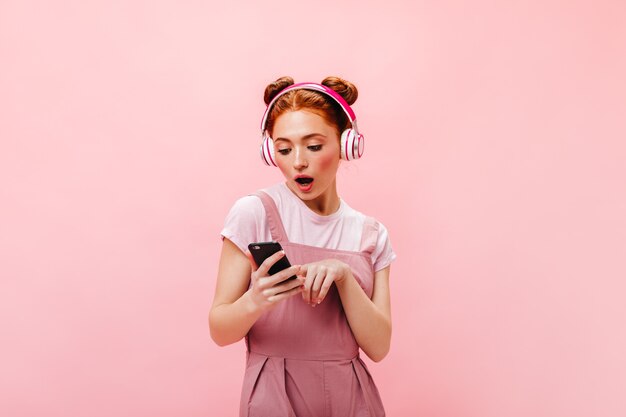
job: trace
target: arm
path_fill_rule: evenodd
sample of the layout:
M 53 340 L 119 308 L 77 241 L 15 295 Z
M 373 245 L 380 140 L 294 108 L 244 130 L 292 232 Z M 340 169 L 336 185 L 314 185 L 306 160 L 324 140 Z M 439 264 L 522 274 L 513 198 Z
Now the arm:
M 371 301 L 359 285 L 348 266 L 348 272 L 344 279 L 336 283 L 349 324 L 358 344 L 368 357 L 375 362 L 381 361 L 389 352 L 392 326 L 391 321 L 389 279 L 390 266 L 375 272 L 373 293 Z
M 273 308 L 281 301 L 300 292 L 303 279 L 298 279 L 281 284 L 279 283 L 297 272 L 299 266 L 295 265 L 271 276 L 267 276 L 269 268 L 285 254 L 280 252 L 269 257 L 257 268 L 248 253 L 244 254 L 233 242 L 225 237 L 223 244 L 219 265 L 216 290 L 213 303 L 209 315 L 209 326 L 212 339 L 219 345 L 223 346 L 237 342 L 246 335 L 252 326 L 264 312 Z M 253 285 L 248 289 L 251 280 Z
M 245 254 L 230 240 L 225 238 L 223 244 L 219 263 L 216 289 L 211 309 L 209 315 L 209 324 L 211 337 L 219 347 L 234 343 L 242 339 L 262 313 L 250 301 L 248 287 L 251 274 L 251 265 Z
M 371 301 L 356 280 L 349 265 L 335 259 L 328 259 L 300 266 L 299 275 L 306 276 L 302 296 L 305 302 L 314 306 L 322 301 L 327 294 L 333 282 L 337 288 L 348 322 L 358 344 L 371 360 L 378 362 L 383 359 L 389 351 L 391 335 L 391 322 L 389 284 L 389 266 L 375 273 L 372 297 Z

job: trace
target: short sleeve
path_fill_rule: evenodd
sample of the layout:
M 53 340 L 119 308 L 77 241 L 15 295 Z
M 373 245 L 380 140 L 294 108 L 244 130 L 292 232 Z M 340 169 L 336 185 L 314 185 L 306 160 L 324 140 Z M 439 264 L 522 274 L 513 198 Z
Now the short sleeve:
M 245 253 L 250 243 L 264 240 L 264 235 L 263 231 L 266 229 L 265 220 L 265 211 L 261 200 L 256 196 L 249 195 L 241 198 L 236 201 L 230 210 L 226 217 L 223 228 L 220 234 L 222 238 L 227 238 L 231 241 Z
M 383 269 L 391 264 L 396 259 L 396 255 L 392 248 L 388 232 L 386 227 L 382 223 L 378 222 L 379 227 L 376 247 L 372 253 L 372 260 L 374 267 L 374 271 L 376 272 Z

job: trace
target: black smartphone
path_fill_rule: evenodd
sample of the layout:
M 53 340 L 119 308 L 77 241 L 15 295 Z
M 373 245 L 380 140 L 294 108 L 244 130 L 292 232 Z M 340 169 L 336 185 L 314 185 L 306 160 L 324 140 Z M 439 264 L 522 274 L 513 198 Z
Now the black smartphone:
M 254 242 L 249 244 L 248 248 L 257 266 L 259 266 L 270 256 L 282 250 L 281 244 L 275 241 L 268 242 Z M 268 274 L 272 275 L 291 266 L 286 254 L 270 267 Z M 294 275 L 280 282 L 285 282 L 296 278 L 296 276 Z

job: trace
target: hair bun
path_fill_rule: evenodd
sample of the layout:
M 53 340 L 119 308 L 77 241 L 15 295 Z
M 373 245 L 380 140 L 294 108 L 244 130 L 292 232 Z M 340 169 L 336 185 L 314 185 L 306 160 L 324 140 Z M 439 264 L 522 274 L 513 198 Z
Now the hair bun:
M 264 97 L 264 101 L 267 106 L 277 94 L 284 89 L 289 86 L 294 84 L 294 79 L 288 76 L 284 76 L 279 78 L 275 81 L 271 83 L 265 88 Z
M 324 79 L 321 84 L 326 86 L 330 88 L 336 92 L 344 98 L 349 105 L 351 105 L 357 100 L 358 96 L 358 91 L 355 85 L 341 78 L 333 76 L 329 76 Z

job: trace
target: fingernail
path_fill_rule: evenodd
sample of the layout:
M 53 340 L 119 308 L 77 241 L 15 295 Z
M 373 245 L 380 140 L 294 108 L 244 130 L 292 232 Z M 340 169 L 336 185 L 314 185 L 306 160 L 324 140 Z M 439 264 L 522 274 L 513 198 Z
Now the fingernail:
M 320 299 L 318 299 L 317 302 L 317 304 L 320 304 L 322 300 Z

